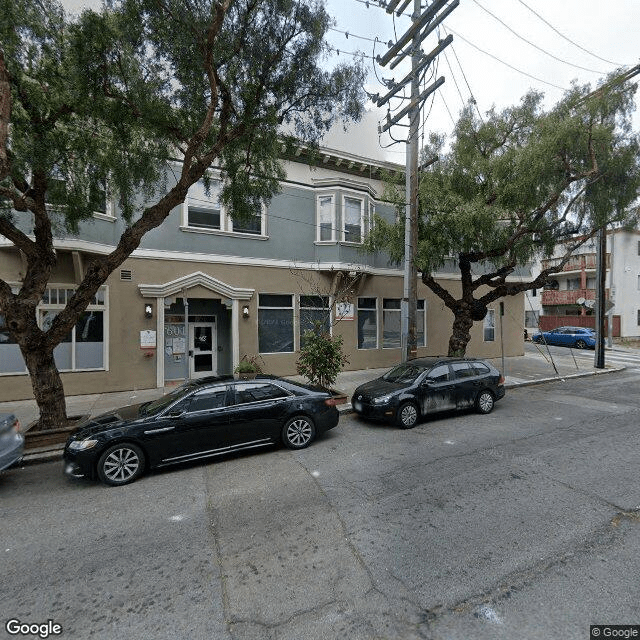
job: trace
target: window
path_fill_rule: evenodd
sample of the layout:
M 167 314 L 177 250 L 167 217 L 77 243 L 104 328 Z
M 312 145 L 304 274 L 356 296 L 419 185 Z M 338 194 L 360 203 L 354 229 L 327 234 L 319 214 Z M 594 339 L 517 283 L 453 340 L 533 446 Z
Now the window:
M 401 299 L 383 299 L 383 348 L 401 348 Z
M 368 209 L 368 218 L 366 222 L 365 229 L 365 233 L 369 233 L 374 229 L 375 225 L 375 217 L 376 211 L 375 204 L 370 202 Z
M 451 365 L 454 372 L 454 377 L 457 379 L 461 379 L 471 377 L 475 377 L 477 374 L 475 370 L 470 363 L 458 362 Z
M 637 325 L 640 326 L 640 310 L 638 310 L 637 315 Z
M 640 241 L 638 241 L 637 252 L 640 257 Z
M 262 229 L 263 221 L 263 217 L 261 207 L 260 211 L 256 212 L 249 218 L 243 221 L 230 219 L 230 227 L 232 231 L 239 233 L 243 233 L 257 235 L 262 235 L 263 233 Z
M 364 201 L 361 199 L 349 197 L 343 197 L 343 241 L 348 242 L 361 243 L 363 235 L 363 223 Z
M 335 209 L 333 196 L 319 196 L 317 200 L 317 233 L 316 237 L 317 241 L 324 242 L 335 241 Z
M 322 333 L 329 334 L 331 329 L 329 299 L 328 296 L 307 295 L 309 296 L 301 296 L 299 301 L 300 309 L 299 323 L 300 331 L 300 346 L 303 347 L 305 342 L 304 334 L 308 331 L 315 331 L 316 327 L 316 323 L 320 323 L 320 329 Z
M 539 321 L 539 311 L 525 311 L 525 326 L 529 328 L 537 328 Z
M 567 280 L 567 290 L 579 290 L 581 287 L 581 283 L 580 278 L 571 278 Z
M 276 385 L 261 383 L 247 383 L 236 385 L 236 404 L 245 404 L 286 397 L 289 395 L 286 391 Z
M 422 347 L 426 346 L 426 304 L 425 300 L 417 300 L 416 323 L 416 330 L 417 346 Z
M 187 203 L 187 224 L 191 227 L 220 230 L 222 229 L 222 222 L 221 207 L 219 201 L 220 182 L 216 180 L 210 180 L 210 190 L 209 195 L 207 195 L 204 183 L 201 179 L 189 188 Z
M 376 349 L 378 345 L 377 334 L 377 298 L 367 297 L 365 298 L 358 298 L 357 319 L 357 349 Z
M 226 392 L 226 387 L 224 388 L 208 389 L 197 393 L 192 398 L 189 407 L 189 412 L 206 411 L 221 408 L 225 406 Z
M 537 289 L 532 289 L 531 291 L 531 295 L 532 297 L 536 297 L 537 295 Z
M 224 209 L 220 201 L 220 193 L 223 185 L 219 179 L 211 178 L 209 183 L 210 187 L 208 196 L 203 179 L 199 181 L 190 187 L 185 204 L 184 224 L 189 228 L 207 231 L 232 233 L 259 236 L 264 235 L 265 213 L 262 206 L 251 216 L 244 220 L 233 221 L 230 215 Z
M 54 348 L 54 357 L 57 368 L 61 371 L 74 371 L 104 369 L 106 365 L 107 341 L 104 336 L 106 300 L 106 289 L 100 289 L 67 336 Z M 45 331 L 49 329 L 53 321 L 75 293 L 75 289 L 51 287 L 45 290 L 37 309 L 38 325 Z M 25 374 L 27 369 L 18 346 L 11 338 L 5 327 L 4 319 L 0 316 L 0 374 Z
M 486 342 L 495 341 L 495 310 L 489 309 L 484 319 L 483 324 L 484 341 Z
M 490 373 L 490 370 L 488 366 L 487 366 L 483 363 L 478 362 L 474 362 L 473 364 L 474 370 L 475 368 L 476 375 L 486 375 Z
M 428 378 L 434 382 L 437 383 L 445 382 L 449 380 L 449 369 L 448 365 L 439 365 L 432 369 L 427 375 Z
M 268 353 L 294 352 L 293 314 L 293 296 L 289 294 L 259 294 L 258 323 L 258 331 L 259 353 Z

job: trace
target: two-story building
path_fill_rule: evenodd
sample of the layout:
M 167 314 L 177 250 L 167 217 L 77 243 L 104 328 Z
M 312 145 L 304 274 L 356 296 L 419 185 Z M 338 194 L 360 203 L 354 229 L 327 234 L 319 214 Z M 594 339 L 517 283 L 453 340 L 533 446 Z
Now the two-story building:
M 285 162 L 287 176 L 278 194 L 247 223 L 234 222 L 218 201 L 219 175 L 212 169 L 209 194 L 201 182 L 192 187 L 184 204 L 174 209 L 162 225 L 145 236 L 139 248 L 110 276 L 69 336 L 54 353 L 68 395 L 158 387 L 187 378 L 232 372 L 243 356 L 260 356 L 268 373 L 294 375 L 304 332 L 320 319 L 332 333 L 342 336 L 350 370 L 391 366 L 401 360 L 400 310 L 403 291 L 403 271 L 381 254 L 364 254 L 361 243 L 377 215 L 393 221 L 397 212 L 383 198 L 383 172 L 404 171 L 402 166 L 324 147 L 312 154 L 302 147 Z M 112 201 L 81 227 L 77 236 L 63 235 L 54 239 L 59 262 L 37 311 L 40 324 L 45 328 L 76 288 L 91 257 L 112 251 L 125 225 Z M 475 324 L 467 355 L 491 357 L 522 354 L 523 295 L 506 298 L 502 318 L 496 302 L 483 323 Z M 418 355 L 446 355 L 453 316 L 421 282 L 418 286 Z M 31 397 L 31 385 L 19 350 L 0 323 L 0 401 Z M 0 277 L 18 289 L 24 273 L 21 254 L 0 235 Z M 459 274 L 442 272 L 437 279 L 455 294 L 459 292 Z

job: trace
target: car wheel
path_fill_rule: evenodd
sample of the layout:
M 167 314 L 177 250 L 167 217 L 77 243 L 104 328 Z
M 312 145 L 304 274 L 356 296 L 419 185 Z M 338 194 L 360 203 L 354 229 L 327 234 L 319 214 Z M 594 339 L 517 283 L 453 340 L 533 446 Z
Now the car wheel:
M 407 429 L 413 428 L 416 424 L 418 420 L 418 410 L 415 404 L 411 402 L 406 402 L 401 404 L 396 413 L 396 423 L 400 428 Z
M 492 392 L 488 390 L 483 390 L 478 396 L 476 402 L 476 407 L 478 412 L 483 414 L 487 414 L 491 412 L 494 406 L 495 401 Z
M 100 479 L 103 483 L 114 486 L 123 485 L 132 482 L 140 476 L 144 470 L 145 460 L 144 454 L 140 448 L 133 444 L 127 443 L 121 443 L 112 446 L 105 450 L 99 459 L 97 467 L 97 472 Z
M 575 346 L 578 349 L 585 349 L 587 346 L 586 342 L 584 340 L 580 339 L 576 341 Z
M 301 449 L 307 447 L 314 438 L 316 433 L 314 424 L 312 420 L 305 416 L 295 416 L 288 421 L 284 426 L 282 432 L 282 438 L 285 446 L 291 449 Z

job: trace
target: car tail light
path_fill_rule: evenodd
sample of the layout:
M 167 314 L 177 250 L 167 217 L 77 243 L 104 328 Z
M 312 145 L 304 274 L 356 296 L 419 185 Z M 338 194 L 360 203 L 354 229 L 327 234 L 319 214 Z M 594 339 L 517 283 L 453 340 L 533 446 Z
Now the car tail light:
M 328 406 L 336 406 L 342 402 L 339 398 L 331 397 L 333 398 L 328 398 L 324 400 L 324 404 Z
M 15 421 L 12 426 L 15 432 L 18 433 L 20 432 L 20 423 L 18 419 L 15 419 Z
M 499 386 L 504 384 L 505 383 L 505 379 L 503 375 L 501 373 L 498 383 Z

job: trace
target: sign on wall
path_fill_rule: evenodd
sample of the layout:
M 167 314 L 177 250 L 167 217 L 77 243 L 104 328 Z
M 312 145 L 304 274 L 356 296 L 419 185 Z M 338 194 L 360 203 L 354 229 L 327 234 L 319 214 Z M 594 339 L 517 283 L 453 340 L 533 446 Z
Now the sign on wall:
M 140 348 L 144 349 L 147 348 L 156 348 L 156 331 L 152 330 L 141 330 L 140 333 Z
M 336 304 L 336 320 L 349 320 L 353 321 L 355 318 L 355 308 L 354 304 L 346 302 L 340 302 Z

